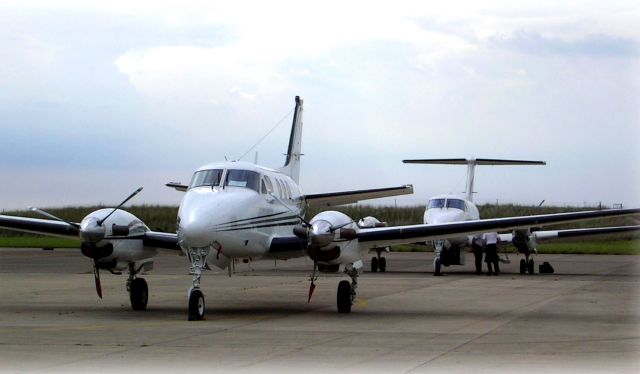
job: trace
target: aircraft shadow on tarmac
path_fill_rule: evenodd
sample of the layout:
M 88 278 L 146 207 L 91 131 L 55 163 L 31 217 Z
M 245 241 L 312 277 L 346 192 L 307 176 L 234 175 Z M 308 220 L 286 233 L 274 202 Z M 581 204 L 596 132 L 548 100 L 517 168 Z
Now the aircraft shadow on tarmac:
M 397 319 L 416 318 L 448 320 L 463 319 L 492 319 L 505 317 L 505 321 L 513 318 L 514 310 L 487 310 L 473 309 L 465 310 L 457 309 L 425 308 L 421 310 L 409 310 L 401 307 L 391 310 L 387 308 L 383 310 L 368 307 L 362 308 L 354 307 L 354 313 L 348 315 L 336 313 L 333 307 L 318 304 L 310 306 L 306 304 L 292 307 L 290 302 L 285 305 L 271 302 L 269 306 L 236 306 L 222 307 L 214 305 L 209 307 L 205 320 L 215 321 L 226 320 L 240 320 L 255 321 L 282 318 L 289 318 L 294 315 L 317 316 L 328 322 L 349 319 L 354 322 L 363 319 L 379 318 L 386 321 Z M 37 320 L 39 316 L 50 319 L 52 315 L 67 316 L 72 315 L 76 318 L 87 318 L 102 320 L 107 323 L 122 321 L 139 321 L 143 322 L 166 321 L 180 321 L 184 319 L 185 308 L 181 306 L 156 306 L 150 305 L 146 311 L 140 312 L 133 311 L 125 306 L 89 307 L 85 306 L 81 308 L 71 305 L 42 305 L 14 306 L 3 307 L 3 313 L 25 315 Z M 587 322 L 602 323 L 602 314 L 582 314 L 578 318 L 573 310 L 562 311 L 536 310 L 516 318 L 534 319 L 542 323 L 575 322 L 577 318 L 583 323 Z M 614 316 L 617 323 L 638 323 L 638 316 L 627 313 L 621 313 Z

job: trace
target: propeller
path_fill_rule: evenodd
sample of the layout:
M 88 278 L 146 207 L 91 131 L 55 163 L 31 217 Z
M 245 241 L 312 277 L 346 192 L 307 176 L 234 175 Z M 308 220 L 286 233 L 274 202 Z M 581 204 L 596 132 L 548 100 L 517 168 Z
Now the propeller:
M 34 212 L 53 219 L 59 221 L 63 222 L 70 226 L 70 228 L 74 230 L 79 232 L 81 226 L 77 223 L 71 222 L 63 219 L 36 207 L 28 207 L 28 209 Z
M 106 232 L 104 222 L 127 202 L 142 191 L 143 187 L 139 187 L 105 216 L 101 219 L 90 216 L 84 218 L 80 224 L 71 222 L 63 219 L 45 211 L 34 207 L 29 207 L 30 210 L 52 219 L 66 223 L 73 230 L 78 233 L 83 242 L 81 248 L 83 254 L 88 257 L 94 259 L 94 278 L 97 295 L 102 299 L 102 290 L 100 276 L 98 259 L 108 257 L 113 251 L 113 247 L 110 243 L 97 248 L 96 244 L 104 239 Z M 112 224 L 112 235 L 127 236 L 129 231 L 127 226 Z
M 140 192 L 142 191 L 143 187 L 140 187 L 130 195 L 124 200 L 108 214 L 103 218 L 96 223 L 101 227 L 104 222 L 110 216 L 127 202 L 135 196 Z
M 94 259 L 94 277 L 96 292 L 100 299 L 102 299 L 102 289 L 101 285 L 100 276 L 97 259 Z

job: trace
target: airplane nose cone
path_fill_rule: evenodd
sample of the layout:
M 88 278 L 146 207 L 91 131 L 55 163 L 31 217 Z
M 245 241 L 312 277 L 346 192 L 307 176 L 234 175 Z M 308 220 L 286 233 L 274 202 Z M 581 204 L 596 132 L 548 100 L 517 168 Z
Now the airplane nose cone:
M 456 209 L 457 210 L 449 210 L 434 212 L 430 212 L 427 216 L 427 223 L 434 224 L 448 223 L 455 222 L 463 221 L 465 220 L 464 216 L 464 212 L 460 211 Z
M 179 234 L 179 239 L 188 247 L 204 247 L 210 245 L 211 241 L 210 237 L 211 231 L 207 225 L 206 220 L 195 217 L 190 217 L 181 219 L 178 232 Z

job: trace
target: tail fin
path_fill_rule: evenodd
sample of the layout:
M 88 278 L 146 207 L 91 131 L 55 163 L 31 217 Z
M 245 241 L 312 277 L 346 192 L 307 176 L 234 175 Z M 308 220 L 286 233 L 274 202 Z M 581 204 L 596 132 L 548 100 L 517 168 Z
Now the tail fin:
M 295 96 L 295 107 L 291 132 L 285 164 L 277 170 L 289 176 L 297 183 L 299 182 L 300 161 L 301 153 L 302 119 L 303 109 L 303 101 L 299 96 Z
M 475 166 L 478 165 L 546 165 L 546 162 L 542 161 L 511 160 L 495 159 L 482 159 L 484 158 L 472 159 L 456 158 L 454 159 L 427 159 L 407 160 L 403 160 L 403 163 L 434 164 L 467 165 L 466 198 L 469 201 L 473 201 L 473 191 Z

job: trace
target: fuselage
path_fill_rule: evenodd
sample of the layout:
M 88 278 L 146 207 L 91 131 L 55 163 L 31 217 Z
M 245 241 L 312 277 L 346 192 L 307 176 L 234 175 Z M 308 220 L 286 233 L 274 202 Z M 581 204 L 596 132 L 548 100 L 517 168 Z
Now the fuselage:
M 439 224 L 475 220 L 480 219 L 478 208 L 472 202 L 455 195 L 438 195 L 430 199 L 425 210 L 423 219 L 425 224 Z M 467 245 L 470 241 L 467 236 L 446 238 L 450 245 L 461 247 Z
M 299 186 L 288 176 L 275 170 L 244 162 L 220 162 L 202 166 L 195 172 L 180 205 L 177 221 L 178 241 L 183 248 L 211 246 L 229 258 L 261 258 L 267 254 L 272 237 L 290 235 L 293 227 L 301 222 L 299 217 L 304 216 L 304 196 Z

